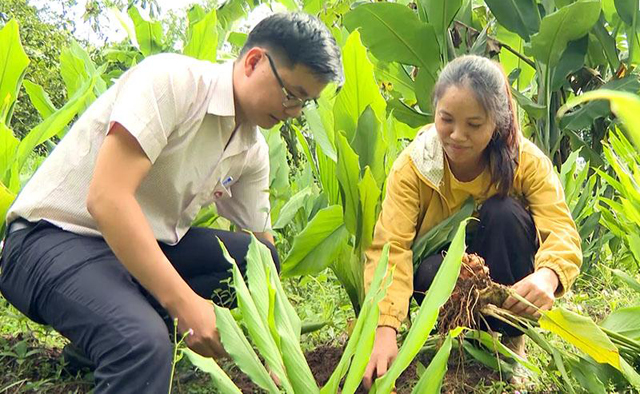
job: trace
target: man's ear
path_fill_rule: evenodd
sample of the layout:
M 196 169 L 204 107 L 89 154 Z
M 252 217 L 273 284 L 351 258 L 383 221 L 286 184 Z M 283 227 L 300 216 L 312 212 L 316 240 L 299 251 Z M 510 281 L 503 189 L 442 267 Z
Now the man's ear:
M 265 49 L 258 47 L 253 47 L 245 54 L 242 60 L 243 68 L 244 72 L 247 77 L 251 75 L 255 70 L 258 64 L 265 56 Z

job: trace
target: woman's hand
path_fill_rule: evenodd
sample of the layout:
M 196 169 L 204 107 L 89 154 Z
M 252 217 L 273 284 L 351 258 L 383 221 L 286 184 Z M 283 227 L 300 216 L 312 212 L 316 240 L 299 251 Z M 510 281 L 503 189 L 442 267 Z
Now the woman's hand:
M 398 353 L 398 348 L 396 336 L 397 332 L 394 328 L 385 326 L 377 327 L 374 345 L 371 356 L 363 377 L 363 381 L 364 387 L 368 390 L 370 389 L 375 379 L 384 375 L 393 361 L 394 361 Z
M 512 288 L 515 292 L 542 310 L 550 310 L 555 300 L 555 293 L 559 285 L 559 279 L 556 273 L 549 268 L 543 267 L 514 284 Z M 505 301 L 501 307 L 519 315 L 530 315 L 538 318 L 541 314 L 534 308 L 525 304 L 510 296 Z

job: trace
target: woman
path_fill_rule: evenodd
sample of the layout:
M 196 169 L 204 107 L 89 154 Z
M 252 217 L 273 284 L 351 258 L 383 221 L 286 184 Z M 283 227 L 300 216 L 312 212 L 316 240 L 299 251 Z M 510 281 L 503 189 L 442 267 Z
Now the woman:
M 398 352 L 396 337 L 397 329 L 407 316 L 411 295 L 421 302 L 443 259 L 441 254 L 426 258 L 414 273 L 411 248 L 413 241 L 458 210 L 469 196 L 473 197 L 478 207 L 479 224 L 467 240 L 467 251 L 477 253 L 486 260 L 493 281 L 511 286 L 516 292 L 541 309 L 550 309 L 555 298 L 569 288 L 579 272 L 582 257 L 579 236 L 564 199 L 564 192 L 550 160 L 531 142 L 520 135 L 507 79 L 499 65 L 483 57 L 463 56 L 454 60 L 443 69 L 434 88 L 434 124 L 426 126 L 398 158 L 389 176 L 386 195 L 365 266 L 365 284 L 368 289 L 383 246 L 390 242 L 389 263 L 396 265 L 393 282 L 380 306 L 380 317 L 373 352 L 364 377 L 365 386 L 370 387 L 373 379 L 384 374 Z M 524 337 L 516 329 L 500 327 L 489 322 L 491 328 L 504 332 L 504 343 L 524 356 Z M 502 306 L 515 313 L 536 315 L 536 310 L 510 297 Z

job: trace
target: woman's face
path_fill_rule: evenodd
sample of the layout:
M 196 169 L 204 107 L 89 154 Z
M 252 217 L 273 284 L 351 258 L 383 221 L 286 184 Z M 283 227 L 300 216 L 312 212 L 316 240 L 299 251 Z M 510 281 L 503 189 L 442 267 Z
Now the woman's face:
M 488 145 L 496 127 L 495 122 L 487 114 L 480 102 L 476 99 L 474 94 L 469 88 L 462 86 L 450 86 L 444 93 L 437 104 L 435 115 L 435 124 L 438 135 L 442 143 L 451 167 L 455 175 L 465 177 L 470 175 L 475 176 L 481 172 L 485 165 L 483 152 Z

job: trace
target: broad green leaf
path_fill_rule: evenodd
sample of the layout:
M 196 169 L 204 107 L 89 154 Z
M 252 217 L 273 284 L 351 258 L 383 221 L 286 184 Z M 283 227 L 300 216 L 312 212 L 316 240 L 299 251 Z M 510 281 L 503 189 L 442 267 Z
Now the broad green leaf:
M 538 32 L 540 25 L 540 15 L 536 0 L 486 0 L 485 2 L 500 24 L 509 30 L 516 33 L 525 40 L 529 41 L 530 36 Z
M 193 365 L 205 372 L 209 373 L 213 381 L 215 387 L 223 393 L 236 394 L 242 394 L 241 390 L 237 387 L 229 377 L 215 361 L 213 358 L 206 358 L 186 348 L 183 352 L 185 353 Z
M 474 359 L 488 367 L 496 371 L 503 371 L 509 374 L 511 374 L 513 371 L 512 367 L 501 359 L 496 357 L 494 353 L 490 353 L 483 349 L 468 341 L 464 341 L 463 346 L 464 350 L 471 355 Z
M 441 222 L 415 241 L 412 247 L 414 268 L 417 268 L 424 259 L 434 254 L 448 243 L 452 242 L 456 234 L 461 223 L 473 214 L 475 207 L 474 199 L 470 197 L 465 202 L 459 210 Z
M 618 116 L 631 135 L 634 140 L 636 147 L 640 147 L 640 122 L 638 122 L 637 115 L 640 111 L 640 99 L 637 95 L 625 92 L 615 91 L 602 89 L 598 89 L 569 99 L 563 107 L 561 107 L 558 113 L 560 117 L 569 109 L 584 102 L 597 99 L 606 99 L 610 100 L 611 108 L 612 112 Z
M 424 114 L 417 111 L 400 100 L 396 98 L 387 101 L 387 108 L 388 112 L 392 112 L 394 117 L 399 121 L 407 125 L 412 128 L 418 128 L 424 126 L 432 121 L 432 116 L 429 114 Z
M 321 389 L 321 394 L 333 394 L 338 392 L 340 382 L 349 369 L 359 343 L 362 336 L 369 337 L 373 331 L 374 335 L 379 320 L 372 320 L 370 314 L 376 314 L 377 306 L 378 302 L 383 298 L 386 293 L 386 289 L 393 279 L 393 273 L 388 274 L 389 243 L 383 247 L 381 257 L 375 271 L 369 290 L 366 295 L 352 333 L 338 364 L 327 383 Z M 368 358 L 369 354 L 363 354 L 362 358 Z M 386 283 L 382 283 L 386 276 Z
M 295 132 L 297 141 L 301 146 L 307 160 L 308 166 L 304 166 L 304 171 L 310 170 L 309 172 L 313 173 L 316 179 L 320 179 L 319 169 L 318 168 L 315 157 L 311 151 L 309 144 L 306 137 L 304 136 L 299 127 L 292 124 L 289 124 Z M 309 181 L 301 184 L 311 184 L 312 182 L 309 178 Z
M 65 84 L 67 91 L 67 97 L 73 97 L 96 73 L 101 73 L 96 68 L 87 51 L 82 48 L 75 40 L 71 40 L 69 47 L 62 49 L 60 57 L 60 72 Z M 101 79 L 96 79 L 95 86 L 95 92 L 97 96 L 106 90 L 106 83 Z M 91 102 L 87 101 L 86 106 Z M 90 100 L 96 99 L 91 97 Z
M 17 148 L 19 144 L 19 140 L 14 135 L 11 129 L 8 128 L 4 123 L 0 121 L 0 182 L 3 178 L 4 173 L 11 168 L 14 162 L 17 152 Z M 3 221 L 5 217 L 0 217 Z
M 624 359 L 620 357 L 621 370 L 623 374 L 628 381 L 636 390 L 640 390 L 640 374 Z
M 215 305 L 216 327 L 220 334 L 220 338 L 224 348 L 241 370 L 257 385 L 271 393 L 279 393 L 279 390 L 247 339 L 228 309 Z
M 620 279 L 632 289 L 638 292 L 640 292 L 640 282 L 639 282 L 631 276 L 625 272 L 621 270 L 617 269 L 610 269 L 610 270 L 614 275 Z
M 339 183 L 336 176 L 336 166 L 337 155 L 335 160 L 333 160 L 325 154 L 321 147 L 316 146 L 316 155 L 318 163 L 318 168 L 320 175 L 320 181 L 322 186 L 322 190 L 327 199 L 329 205 L 342 204 L 340 197 Z
M 0 183 L 0 228 L 2 228 L 4 223 L 7 212 L 9 208 L 15 199 L 16 194 L 11 192 L 1 181 Z
M 144 56 L 148 56 L 162 52 L 163 42 L 164 39 L 162 26 L 160 21 L 150 22 L 142 17 L 137 7 L 133 6 L 128 9 L 128 13 L 132 20 L 133 20 L 137 44 L 140 50 Z
M 385 155 L 387 147 L 382 135 L 383 131 L 383 126 L 369 105 L 361 115 L 358 121 L 357 128 L 354 138 L 350 143 L 358 158 L 361 173 L 364 172 L 365 167 L 369 167 L 377 183 L 382 184 L 386 178 L 385 169 Z
M 402 64 L 395 62 L 389 62 L 377 61 L 375 64 L 375 74 L 377 79 L 383 83 L 390 84 L 389 89 L 399 92 L 405 100 L 410 103 L 415 103 L 416 99 L 414 90 L 415 90 L 414 82 L 405 68 Z
M 430 73 L 426 72 L 427 70 L 423 68 L 419 68 L 415 81 L 416 91 L 416 96 L 419 108 L 424 112 L 432 113 L 432 92 L 436 82 L 435 74 Z
M 318 108 L 312 107 L 306 110 L 305 111 L 305 118 L 308 122 L 309 128 L 313 134 L 315 140 L 325 154 L 333 161 L 337 161 L 337 158 L 334 143 L 335 138 L 334 134 L 334 117 L 332 108 L 332 104 L 324 94 L 327 90 L 326 88 L 318 101 L 319 105 Z
M 292 247 L 282 264 L 282 277 L 318 273 L 328 266 L 342 249 L 348 238 L 349 234 L 345 227 L 343 218 L 342 207 L 338 205 L 334 205 L 319 211 L 302 232 L 294 238 Z
M 544 17 L 540 25 L 539 32 L 531 37 L 531 48 L 530 55 L 534 56 L 537 60 L 545 64 L 549 67 L 555 67 L 558 63 L 568 43 L 582 37 L 588 33 L 597 21 L 599 17 L 601 8 L 599 0 L 587 0 L 574 3 L 568 6 L 561 8 L 555 12 Z
M 357 235 L 358 219 L 359 193 L 357 185 L 360 177 L 360 167 L 358 161 L 358 157 L 349 144 L 344 134 L 340 133 L 337 137 L 337 142 L 336 140 L 338 160 L 336 170 L 336 174 L 342 193 L 342 198 L 344 210 L 344 222 L 347 229 L 353 235 Z
M 26 80 L 22 82 L 31 102 L 38 112 L 43 119 L 45 119 L 55 112 L 57 109 L 52 102 L 49 97 L 49 96 L 41 86 Z
M 261 130 L 269 147 L 270 167 L 270 190 L 275 191 L 289 190 L 289 174 L 290 170 L 287 160 L 287 150 L 280 132 L 279 125 L 267 130 L 262 128 Z
M 614 2 L 617 13 L 621 20 L 626 24 L 630 26 L 634 25 L 633 24 L 634 14 L 635 11 L 636 23 L 640 23 L 640 11 L 639 7 L 638 0 L 615 0 Z
M 246 284 L 238 266 L 228 253 L 226 248 L 223 243 L 219 240 L 224 256 L 232 264 L 233 280 L 233 286 L 236 292 L 238 307 L 242 313 L 243 319 L 250 337 L 252 341 L 266 362 L 268 368 L 280 380 L 281 386 L 287 394 L 294 392 L 286 373 L 283 360 L 275 341 L 268 327 L 262 319 L 257 307 Z
M 233 45 L 239 48 L 242 48 L 246 42 L 247 38 L 248 38 L 248 34 L 240 32 L 230 32 L 228 36 L 227 41 Z
M 585 57 L 587 54 L 589 40 L 589 36 L 586 35 L 577 40 L 569 42 L 553 72 L 551 84 L 551 90 L 559 90 L 566 81 L 567 76 L 582 68 L 585 62 Z
M 600 324 L 600 326 L 606 329 L 617 333 L 636 341 L 640 341 L 640 306 L 634 306 L 632 307 L 622 308 L 614 311 L 605 318 Z
M 452 346 L 452 335 L 449 334 L 432 360 L 426 370 L 422 373 L 418 382 L 411 393 L 418 394 L 436 394 L 441 392 L 442 381 L 447 370 L 447 364 Z
M 344 25 L 352 32 L 359 28 L 362 35 L 362 41 L 378 60 L 390 62 L 398 62 L 418 66 L 428 72 L 435 81 L 435 75 L 440 66 L 440 60 L 438 55 L 440 51 L 434 27 L 419 20 L 413 11 L 407 7 L 399 4 L 382 2 L 359 5 L 344 16 Z
M 584 352 L 600 363 L 607 363 L 620 370 L 620 356 L 616 347 L 607 336 L 591 319 L 561 308 L 556 308 L 550 311 L 541 311 L 542 315 L 539 321 L 541 327 L 558 335 Z
M 99 76 L 95 73 L 92 78 L 85 83 L 65 105 L 34 128 L 21 140 L 17 149 L 17 153 L 14 164 L 14 168 L 19 172 L 34 148 L 45 141 L 56 135 L 70 122 L 71 122 L 78 113 L 83 107 L 86 101 L 93 93 L 93 89 Z
M 18 94 L 29 60 L 21 44 L 19 34 L 18 24 L 15 19 L 11 19 L 0 31 L 0 122 L 10 124 L 14 104 L 17 99 Z
M 535 102 L 528 97 L 521 93 L 517 89 L 511 88 L 512 94 L 519 106 L 526 111 L 528 115 L 534 119 L 540 119 L 545 116 L 545 114 L 547 111 L 547 107 L 539 104 Z
M 377 207 L 381 195 L 381 191 L 369 168 L 366 166 L 364 175 L 358 185 L 360 200 L 360 219 L 359 223 L 361 228 L 359 240 L 355 241 L 362 252 L 372 244 L 374 228 L 377 220 Z
M 400 350 L 396 359 L 383 377 L 376 380 L 372 388 L 372 393 L 389 393 L 400 375 L 409 365 L 426 341 L 437 320 L 439 309 L 446 302 L 454 288 L 460 271 L 461 263 L 465 248 L 465 231 L 467 221 L 463 221 L 459 226 L 442 264 L 437 273 L 429 291 L 424 299 L 410 330 Z
M 437 32 L 444 32 L 453 21 L 456 15 L 460 9 L 462 4 L 462 0 L 419 0 L 417 3 L 420 16 L 424 15 L 428 18 L 423 22 L 428 22 L 434 27 Z
M 303 0 L 303 11 L 307 13 L 312 15 L 316 15 L 322 10 L 324 3 L 322 0 Z
M 279 213 L 277 219 L 273 225 L 273 229 L 280 229 L 284 227 L 292 220 L 299 209 L 303 207 L 306 202 L 308 198 L 312 193 L 311 187 L 308 186 L 291 197 L 282 208 Z
M 367 57 L 367 52 L 360 40 L 360 33 L 356 31 L 350 34 L 343 49 L 343 65 L 345 73 L 345 82 L 336 99 L 333 109 L 336 132 L 341 131 L 345 132 L 349 141 L 353 139 L 358 119 L 366 107 L 370 106 L 381 119 L 384 115 L 386 105 L 375 80 L 372 64 Z
M 541 375 L 541 370 L 534 364 L 525 358 L 523 358 L 503 344 L 496 338 L 487 332 L 480 330 L 468 330 L 465 338 L 478 340 L 489 350 L 500 353 L 504 356 L 515 360 L 537 375 Z
M 183 51 L 185 55 L 193 57 L 197 59 L 215 62 L 216 58 L 218 38 L 217 26 L 216 9 L 209 11 L 202 19 L 196 21 L 189 19 L 189 26 L 187 36 L 187 42 Z
M 247 265 L 246 270 L 246 276 L 252 299 L 258 312 L 258 316 L 261 318 L 264 325 L 268 325 L 268 319 L 270 306 L 269 301 L 269 278 L 266 270 L 266 266 L 262 261 L 260 253 L 254 240 L 255 237 L 252 233 L 249 249 L 247 253 L 246 260 Z
M 615 37 L 610 34 L 605 25 L 605 18 L 602 14 L 592 30 L 593 35 L 597 40 L 601 47 L 600 51 L 603 51 L 610 66 L 611 70 L 618 70 L 620 63 Z M 606 0 L 603 3 L 603 12 L 606 8 Z
M 515 82 L 515 88 L 519 91 L 523 91 L 528 88 L 536 71 L 532 66 L 519 57 L 507 50 L 502 49 L 499 54 L 500 61 L 506 74 L 508 75 L 516 69 L 520 70 L 518 77 Z M 514 32 L 510 31 L 500 24 L 498 25 L 495 33 L 496 37 L 499 41 L 508 45 L 520 54 L 524 54 L 524 47 L 525 43 L 524 39 Z
M 566 360 L 572 375 L 584 388 L 589 388 L 589 392 L 595 394 L 607 394 L 607 391 L 603 383 L 595 373 L 590 370 L 591 364 L 587 362 L 584 358 L 580 357 L 578 362 L 570 358 Z

